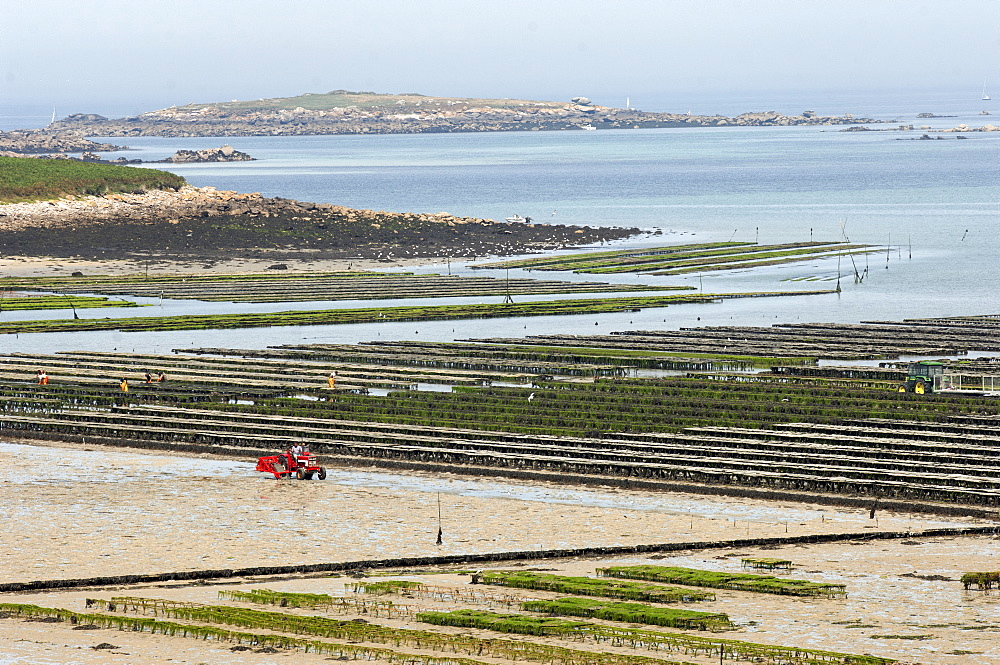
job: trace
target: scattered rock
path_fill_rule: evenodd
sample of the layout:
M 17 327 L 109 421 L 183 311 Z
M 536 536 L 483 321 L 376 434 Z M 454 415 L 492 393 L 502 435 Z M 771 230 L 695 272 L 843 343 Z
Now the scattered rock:
M 253 161 L 255 159 L 248 154 L 236 150 L 229 145 L 225 145 L 220 148 L 215 149 L 189 150 L 179 150 L 171 157 L 160 161 L 159 163 L 196 163 Z
M 99 644 L 91 647 L 92 649 L 97 650 L 110 650 L 119 648 L 118 646 L 105 642 Z
M 953 128 L 941 130 L 937 130 L 946 133 L 965 132 L 996 132 L 1000 131 L 1000 126 L 996 126 L 989 124 L 977 128 L 964 124 L 960 124 Z

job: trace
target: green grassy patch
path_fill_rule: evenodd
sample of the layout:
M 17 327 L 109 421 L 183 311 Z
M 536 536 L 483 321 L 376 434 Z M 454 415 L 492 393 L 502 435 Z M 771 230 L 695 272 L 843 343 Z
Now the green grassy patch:
M 0 203 L 7 203 L 46 200 L 75 195 L 102 195 L 110 193 L 139 192 L 151 189 L 178 189 L 186 183 L 182 177 L 167 172 L 143 168 L 87 163 L 74 160 L 57 160 L 30 158 L 0 157 Z

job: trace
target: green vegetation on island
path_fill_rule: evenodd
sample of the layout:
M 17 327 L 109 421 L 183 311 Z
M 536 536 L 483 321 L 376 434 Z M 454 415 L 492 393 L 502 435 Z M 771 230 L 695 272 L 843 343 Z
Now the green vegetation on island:
M 409 111 L 460 107 L 487 107 L 497 109 L 517 109 L 528 107 L 561 108 L 568 106 L 566 102 L 487 98 L 436 97 L 415 93 L 404 93 L 396 94 L 359 91 L 335 90 L 324 93 L 306 93 L 291 97 L 190 104 L 167 109 L 178 112 L 191 112 L 215 109 L 228 112 L 262 110 L 294 110 L 298 108 L 313 111 L 326 111 L 336 109 L 393 107 Z
M 55 199 L 63 196 L 100 195 L 112 193 L 139 192 L 151 189 L 178 189 L 186 182 L 182 177 L 162 171 L 113 165 L 88 163 L 75 160 L 58 160 L 10 157 L 0 157 L 0 203 L 24 202 Z

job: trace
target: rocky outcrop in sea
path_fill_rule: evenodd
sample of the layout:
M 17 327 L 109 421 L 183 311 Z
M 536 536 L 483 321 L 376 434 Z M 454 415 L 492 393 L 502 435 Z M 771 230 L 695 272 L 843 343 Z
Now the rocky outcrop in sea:
M 198 150 L 179 150 L 172 156 L 166 159 L 150 163 L 203 163 L 251 161 L 255 159 L 248 154 L 234 149 L 231 145 L 225 145 L 219 148 L 213 148 Z
M 24 157 L 29 156 L 46 156 L 52 158 L 69 158 L 66 153 L 103 152 L 123 151 L 124 147 L 107 143 L 98 143 L 85 138 L 82 133 L 63 130 L 43 129 L 41 130 L 14 130 L 0 133 L 0 156 Z

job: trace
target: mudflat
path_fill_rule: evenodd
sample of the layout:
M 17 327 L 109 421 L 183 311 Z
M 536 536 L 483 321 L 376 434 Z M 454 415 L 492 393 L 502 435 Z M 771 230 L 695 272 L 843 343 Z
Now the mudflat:
M 7 442 L 0 444 L 0 499 L 20 528 L 6 530 L 0 541 L 0 581 L 6 582 L 467 553 L 720 540 L 753 537 L 890 530 L 901 531 L 980 524 L 978 520 L 886 512 L 871 521 L 866 511 L 774 502 L 448 476 L 334 468 L 326 481 L 278 481 L 253 471 L 254 460 L 144 453 L 97 446 Z M 847 598 L 799 598 L 716 589 L 717 600 L 685 606 L 695 610 L 728 613 L 738 629 L 717 635 L 724 639 L 881 655 L 919 663 L 987 662 L 1000 655 L 996 642 L 997 596 L 963 589 L 958 579 L 963 571 L 995 568 L 1000 542 L 991 536 L 776 546 L 613 557 L 600 560 L 550 560 L 493 564 L 490 568 L 542 569 L 558 574 L 594 576 L 596 567 L 641 563 L 740 572 L 742 558 L 756 556 L 790 558 L 796 567 L 777 575 L 847 585 Z M 330 657 L 296 651 L 261 656 L 255 651 L 231 651 L 231 643 L 108 630 L 76 630 L 67 623 L 39 623 L 12 617 L 1 620 L 0 651 L 23 662 L 142 663 L 165 662 L 319 662 Z M 30 603 L 85 612 L 85 597 L 138 596 L 212 604 L 219 602 L 218 590 L 259 588 L 344 596 L 345 577 L 317 575 L 131 586 L 124 588 L 1 595 L 1 602 Z M 417 598 L 390 598 L 395 603 L 422 609 L 489 608 L 417 594 Z M 469 577 L 443 571 L 438 574 L 389 576 L 467 590 Z M 705 664 L 719 660 L 684 654 L 628 650 L 636 654 Z M 594 643 L 553 638 L 533 638 L 578 649 L 622 651 Z M 432 628 L 408 618 L 385 620 L 368 616 L 364 620 L 426 630 Z M 498 594 L 543 598 L 556 597 L 544 592 L 491 588 Z M 494 637 L 486 630 L 440 629 Z M 440 523 L 444 543 L 434 544 Z M 968 661 L 972 653 L 988 660 Z

